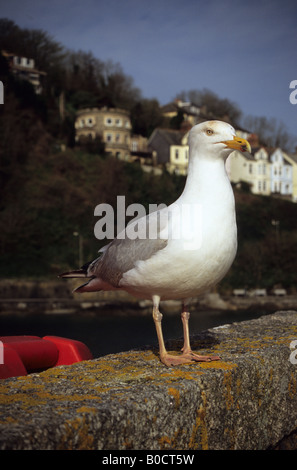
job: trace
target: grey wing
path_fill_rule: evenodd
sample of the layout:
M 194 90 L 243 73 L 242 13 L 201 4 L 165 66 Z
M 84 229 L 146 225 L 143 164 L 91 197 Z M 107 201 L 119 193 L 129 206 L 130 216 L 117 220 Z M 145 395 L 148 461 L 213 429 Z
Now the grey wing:
M 137 261 L 143 260 L 147 260 L 160 250 L 166 247 L 169 239 L 161 235 L 166 227 L 166 218 L 160 218 L 158 213 L 153 213 L 140 219 L 127 226 L 125 230 L 120 234 L 114 240 L 101 250 L 103 252 L 101 257 L 95 260 L 89 267 L 88 274 L 99 278 L 106 282 L 118 287 L 123 274 L 136 266 Z M 142 236 L 132 239 L 133 233 Z

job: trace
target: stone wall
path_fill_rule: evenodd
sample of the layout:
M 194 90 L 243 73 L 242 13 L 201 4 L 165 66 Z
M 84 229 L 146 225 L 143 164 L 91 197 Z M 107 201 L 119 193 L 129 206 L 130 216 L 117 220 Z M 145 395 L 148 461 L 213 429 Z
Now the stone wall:
M 169 368 L 160 363 L 157 350 L 150 348 L 116 354 L 68 366 L 61 366 L 36 374 L 4 380 L 0 384 L 0 449 L 75 449 L 132 450 L 193 450 L 280 449 L 284 442 L 295 448 L 297 423 L 297 366 L 292 342 L 297 340 L 297 311 L 284 311 L 262 317 L 258 319 L 211 329 L 191 338 L 193 349 L 203 353 L 220 354 L 221 361 Z M 177 351 L 181 348 L 181 341 L 171 341 L 168 345 L 168 350 Z

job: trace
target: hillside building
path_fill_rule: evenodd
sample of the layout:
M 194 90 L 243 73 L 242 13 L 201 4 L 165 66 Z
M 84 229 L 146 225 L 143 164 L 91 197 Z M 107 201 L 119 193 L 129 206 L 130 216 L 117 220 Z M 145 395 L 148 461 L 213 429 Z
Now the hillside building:
M 2 55 L 7 59 L 9 66 L 13 74 L 19 79 L 26 80 L 31 83 L 33 87 L 36 94 L 42 94 L 42 86 L 43 80 L 46 75 L 46 72 L 41 71 L 35 68 L 35 61 L 31 58 L 21 57 L 14 54 L 2 50 Z
M 102 107 L 104 108 L 88 108 L 80 110 L 77 113 L 75 123 L 76 137 L 76 141 L 81 141 L 85 139 L 89 139 L 92 140 L 98 137 L 105 143 L 105 151 L 122 160 L 129 160 L 130 156 L 131 122 L 129 112 L 123 109 Z

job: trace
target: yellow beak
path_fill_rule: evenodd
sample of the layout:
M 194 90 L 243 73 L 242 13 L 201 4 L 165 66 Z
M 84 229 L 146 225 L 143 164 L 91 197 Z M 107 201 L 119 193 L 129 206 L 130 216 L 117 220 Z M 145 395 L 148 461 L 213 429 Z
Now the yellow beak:
M 235 136 L 232 140 L 225 141 L 221 142 L 223 143 L 228 147 L 232 149 L 238 150 L 242 152 L 247 152 L 251 153 L 251 147 L 248 141 L 239 137 Z

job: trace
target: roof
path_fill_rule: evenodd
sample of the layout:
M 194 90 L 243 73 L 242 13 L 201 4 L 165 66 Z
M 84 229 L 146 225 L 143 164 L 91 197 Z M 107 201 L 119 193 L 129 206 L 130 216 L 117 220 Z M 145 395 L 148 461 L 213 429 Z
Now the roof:
M 288 157 L 289 159 L 295 163 L 297 163 L 297 153 L 292 154 L 292 153 L 285 152 L 284 154 L 284 158 Z
M 161 112 L 164 113 L 175 112 L 177 111 L 177 107 L 175 103 L 170 103 L 161 107 Z
M 153 132 L 148 141 L 148 146 L 149 150 L 157 152 L 158 163 L 164 163 L 169 161 L 170 153 L 170 145 L 182 145 L 182 138 L 186 133 L 185 131 L 181 131 L 169 129 L 156 128 Z
M 167 104 L 161 107 L 161 112 L 165 114 L 165 113 L 169 113 L 176 112 L 180 111 L 188 115 L 191 115 L 196 116 L 200 115 L 200 107 L 196 105 L 189 102 L 176 101 Z
M 24 65 L 12 63 L 12 59 L 15 57 L 23 58 L 28 59 L 24 56 L 20 56 L 14 53 L 13 53 L 3 50 L 0 51 L 2 55 L 2 56 L 8 59 L 10 63 L 12 69 L 18 71 L 29 73 L 33 73 L 41 75 L 47 75 L 47 73 L 39 70 L 34 67 L 22 66 Z M 35 65 L 35 59 L 31 58 L 27 58 L 30 60 L 33 60 Z
M 47 75 L 47 73 L 34 68 L 22 66 L 20 65 L 13 64 L 12 69 L 18 71 L 24 72 L 29 74 L 33 73 L 41 75 Z
M 186 132 L 178 130 L 170 129 L 156 128 L 149 139 L 149 143 L 154 140 L 157 136 L 162 139 L 169 145 L 181 145 L 181 141 Z

